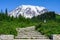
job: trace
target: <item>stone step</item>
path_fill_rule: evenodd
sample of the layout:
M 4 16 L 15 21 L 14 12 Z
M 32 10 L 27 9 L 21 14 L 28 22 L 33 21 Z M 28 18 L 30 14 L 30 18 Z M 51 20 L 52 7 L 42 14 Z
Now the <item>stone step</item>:
M 20 28 L 16 28 L 17 31 L 30 31 L 30 30 L 34 31 L 35 29 L 35 27 L 33 25 L 32 27 Z
M 51 40 L 49 39 L 13 39 L 16 40 Z
M 14 37 L 19 39 L 24 38 L 30 38 L 41 39 L 46 39 L 48 38 L 43 35 L 33 35 L 35 36 L 28 35 L 30 36 L 26 35 L 21 35 L 23 36 L 19 35 L 18 36 Z
M 34 33 L 20 33 L 17 35 L 28 35 L 32 36 L 36 35 L 40 35 L 42 34 Z

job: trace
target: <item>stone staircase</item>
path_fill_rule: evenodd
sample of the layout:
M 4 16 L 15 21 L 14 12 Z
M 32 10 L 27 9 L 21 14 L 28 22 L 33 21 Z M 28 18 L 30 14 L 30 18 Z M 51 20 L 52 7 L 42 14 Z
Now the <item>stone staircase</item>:
M 18 34 L 15 38 L 14 40 L 51 40 L 49 38 L 44 35 L 43 35 L 39 32 L 35 30 L 35 26 L 30 26 L 32 27 L 20 28 L 15 29 L 17 30 Z

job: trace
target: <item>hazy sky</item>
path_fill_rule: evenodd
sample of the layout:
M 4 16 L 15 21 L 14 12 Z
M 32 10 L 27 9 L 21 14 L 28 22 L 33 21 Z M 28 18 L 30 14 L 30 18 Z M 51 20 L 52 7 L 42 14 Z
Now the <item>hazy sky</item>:
M 59 13 L 60 13 L 60 0 L 0 0 L 0 9 L 5 10 L 7 7 L 8 11 L 10 11 L 14 9 L 20 5 L 32 5 L 43 6 L 47 8 L 48 10 L 55 11 Z

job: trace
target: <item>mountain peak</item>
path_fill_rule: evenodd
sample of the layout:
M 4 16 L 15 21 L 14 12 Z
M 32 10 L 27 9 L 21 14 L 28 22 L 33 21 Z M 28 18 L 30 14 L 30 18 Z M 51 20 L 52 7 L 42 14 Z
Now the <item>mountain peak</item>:
M 14 10 L 10 12 L 9 13 L 10 16 L 18 17 L 20 15 L 25 17 L 26 18 L 32 18 L 33 16 L 37 16 L 43 14 L 43 13 L 48 11 L 47 10 L 45 7 L 39 6 L 27 5 L 22 5 L 18 7 Z

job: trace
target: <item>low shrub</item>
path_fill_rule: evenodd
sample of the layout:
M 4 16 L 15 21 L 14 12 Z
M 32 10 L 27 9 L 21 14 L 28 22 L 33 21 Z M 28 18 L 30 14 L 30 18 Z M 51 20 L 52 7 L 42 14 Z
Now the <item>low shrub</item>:
M 53 21 L 49 21 L 51 22 L 43 23 L 42 23 L 37 26 L 36 27 L 35 29 L 45 35 L 49 37 L 53 34 L 60 34 L 60 23 Z

